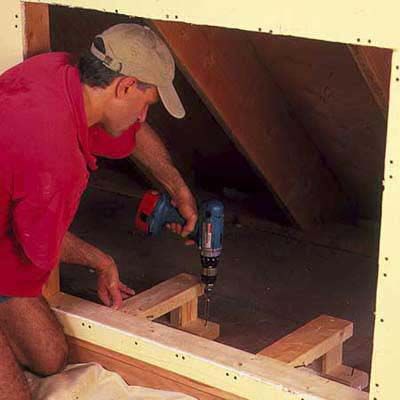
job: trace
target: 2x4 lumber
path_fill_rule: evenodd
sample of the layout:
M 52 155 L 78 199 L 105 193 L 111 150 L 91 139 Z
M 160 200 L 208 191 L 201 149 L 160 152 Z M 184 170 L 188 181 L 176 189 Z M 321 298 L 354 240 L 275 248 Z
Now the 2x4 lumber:
M 219 337 L 220 333 L 220 325 L 211 321 L 206 321 L 198 317 L 198 297 L 186 303 L 181 307 L 174 310 L 170 313 L 170 324 L 174 327 L 207 339 L 214 340 Z
M 380 48 L 348 45 L 349 51 L 350 51 L 374 98 L 380 108 L 385 119 L 387 119 L 388 113 L 389 93 L 391 70 L 391 58 L 392 50 Z
M 49 7 L 47 4 L 23 3 L 24 11 L 24 58 L 26 58 L 39 54 L 51 51 L 50 31 L 49 14 Z
M 170 316 L 170 321 L 172 325 L 179 326 L 184 326 L 198 319 L 198 297 L 196 297 L 190 301 L 185 303 L 180 307 L 176 309 L 171 311 Z
M 366 372 L 344 365 L 343 364 L 343 346 L 341 343 L 324 355 L 321 360 L 321 376 L 324 376 L 328 378 L 360 390 L 365 389 L 369 383 L 369 376 Z
M 168 313 L 202 295 L 204 290 L 198 278 L 189 274 L 183 273 L 176 276 L 132 297 L 124 301 L 120 311 L 128 314 L 147 318 L 151 320 Z
M 322 400 L 368 400 L 368 394 L 308 373 L 303 372 L 272 359 L 265 357 L 261 360 L 249 353 L 149 321 L 116 311 L 94 303 L 61 293 L 50 299 L 54 312 L 64 328 L 66 334 L 163 369 L 243 398 L 257 400 L 281 397 L 287 399 Z
M 304 130 L 290 114 L 283 95 L 277 85 L 272 80 L 263 64 L 259 61 L 251 44 L 242 32 L 206 26 L 198 26 L 180 23 L 153 21 L 153 25 L 170 46 L 180 64 L 181 68 L 222 126 L 242 152 L 265 180 L 296 223 L 304 229 L 318 224 L 322 221 L 337 220 L 341 218 L 346 202 L 333 175 L 323 163 L 321 155 Z
M 276 359 L 286 363 L 293 367 L 309 365 L 315 360 L 323 356 L 339 346 L 353 335 L 353 322 L 331 317 L 326 315 L 322 315 L 279 340 L 258 353 L 258 354 Z
M 213 340 L 217 339 L 220 335 L 220 325 L 217 323 L 211 321 L 207 321 L 207 324 L 204 319 L 198 318 L 197 319 L 187 323 L 184 325 L 176 325 L 171 323 L 172 328 L 176 328 L 181 330 L 206 339 Z
M 322 315 L 261 351 L 257 354 L 280 360 L 294 367 L 310 365 L 314 360 L 321 359 L 321 375 L 331 380 L 333 380 L 357 389 L 362 390 L 368 386 L 369 376 L 366 372 L 362 371 L 343 365 L 343 342 L 352 336 L 353 332 L 353 323 L 348 321 L 324 315 Z
M 366 372 L 344 365 L 337 365 L 336 367 L 331 369 L 329 373 L 323 373 L 320 375 L 326 378 L 349 386 L 356 389 L 361 390 L 365 389 L 369 383 L 369 376 Z
M 92 362 L 97 362 L 107 369 L 117 373 L 130 385 L 136 385 L 158 389 L 172 391 L 176 391 L 190 395 L 200 400 L 242 400 L 242 398 L 197 382 L 168 371 L 137 360 L 133 358 L 112 351 L 72 337 L 68 337 L 69 351 L 69 362 L 73 363 Z
M 325 374 L 329 374 L 338 366 L 342 365 L 343 363 L 343 347 L 342 343 L 341 343 L 325 354 L 322 358 L 322 373 Z
M 170 312 L 170 320 L 171 326 L 208 339 L 213 340 L 220 336 L 220 325 L 209 320 L 207 325 L 203 319 L 198 318 L 198 297 L 204 293 L 204 289 L 198 278 L 190 274 L 182 273 L 147 290 L 129 299 L 125 300 L 121 309 L 122 312 L 152 320 Z

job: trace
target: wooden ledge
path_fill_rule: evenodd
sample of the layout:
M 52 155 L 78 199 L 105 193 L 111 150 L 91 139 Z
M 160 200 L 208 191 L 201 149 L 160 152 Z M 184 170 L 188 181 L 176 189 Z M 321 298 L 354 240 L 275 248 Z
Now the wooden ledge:
M 155 319 L 172 311 L 180 307 L 203 294 L 203 288 L 198 278 L 189 274 L 183 273 L 174 277 L 136 295 L 124 301 L 120 311 L 135 316 L 145 317 L 150 320 Z
M 124 301 L 123 305 L 120 311 L 134 316 L 143 317 L 149 320 L 153 320 L 170 312 L 170 325 L 181 330 L 203 337 L 213 340 L 219 337 L 220 329 L 219 324 L 209 321 L 206 326 L 205 321 L 198 318 L 198 297 L 204 294 L 204 287 L 200 282 L 198 277 L 186 273 L 182 273 L 149 289 L 142 292 Z
M 321 369 L 318 374 L 327 378 L 341 383 L 357 389 L 362 390 L 368 386 L 369 379 L 369 375 L 362 371 L 346 366 L 342 364 L 343 356 L 343 343 L 353 335 L 353 322 L 325 315 L 320 316 L 259 352 L 258 355 L 273 358 L 286 363 L 294 367 L 307 366 L 317 359 L 321 359 Z

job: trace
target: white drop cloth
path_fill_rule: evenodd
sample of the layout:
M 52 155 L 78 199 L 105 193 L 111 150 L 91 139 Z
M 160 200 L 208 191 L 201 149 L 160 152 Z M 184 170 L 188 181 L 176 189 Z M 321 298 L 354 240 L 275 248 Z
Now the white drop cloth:
M 85 364 L 68 365 L 63 372 L 49 377 L 43 378 L 38 377 L 28 372 L 26 374 L 32 393 L 33 400 L 193 400 L 196 398 L 182 394 L 173 392 L 157 390 L 127 385 L 121 377 L 117 374 L 106 370 L 100 365 L 96 363 L 89 363 Z

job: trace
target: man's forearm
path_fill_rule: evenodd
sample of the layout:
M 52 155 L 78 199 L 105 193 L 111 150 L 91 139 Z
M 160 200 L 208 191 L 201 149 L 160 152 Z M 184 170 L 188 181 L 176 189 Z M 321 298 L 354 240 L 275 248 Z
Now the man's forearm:
M 179 191 L 188 190 L 187 186 L 180 174 L 173 164 L 170 156 L 163 142 L 149 125 L 144 123 L 137 134 L 137 140 L 136 147 L 131 157 L 134 161 L 138 161 L 151 171 L 153 176 L 165 187 L 172 197 L 178 194 Z
M 111 258 L 94 246 L 86 242 L 69 232 L 67 232 L 62 243 L 60 261 L 63 262 L 73 264 L 77 264 L 100 270 L 104 268 L 107 263 L 111 262 Z

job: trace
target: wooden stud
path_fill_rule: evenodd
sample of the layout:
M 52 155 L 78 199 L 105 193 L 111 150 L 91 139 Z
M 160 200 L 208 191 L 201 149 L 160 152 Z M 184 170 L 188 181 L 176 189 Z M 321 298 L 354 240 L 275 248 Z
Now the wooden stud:
M 184 304 L 180 307 L 176 309 L 171 311 L 170 316 L 170 321 L 172 325 L 179 327 L 183 327 L 189 323 L 196 320 L 198 317 L 198 297 L 195 297 L 194 299 Z
M 51 49 L 49 14 L 49 6 L 46 4 L 29 3 L 23 2 L 24 9 L 25 27 L 24 54 L 24 58 L 28 58 L 41 53 L 49 52 Z
M 192 321 L 183 326 L 171 325 L 174 327 L 181 330 L 195 335 L 201 337 L 211 340 L 217 339 L 220 335 L 220 324 L 210 321 L 206 321 L 202 319 L 198 318 L 198 319 Z
M 333 349 L 329 351 L 323 356 L 322 357 L 322 373 L 324 374 L 328 374 L 337 367 L 337 366 L 342 365 L 343 359 L 343 344 L 341 343 L 333 348 Z
M 321 373 L 321 376 L 325 377 L 330 380 L 335 381 L 359 390 L 363 390 L 368 387 L 369 381 L 369 376 L 366 372 L 344 365 L 339 365 L 331 370 L 329 374 Z
M 206 321 L 202 319 L 198 318 L 198 298 L 196 298 L 191 301 L 186 303 L 181 307 L 174 310 L 170 313 L 170 320 L 171 326 L 189 333 L 212 340 L 214 340 L 219 337 L 220 333 L 220 325 L 214 322 L 210 321 Z

